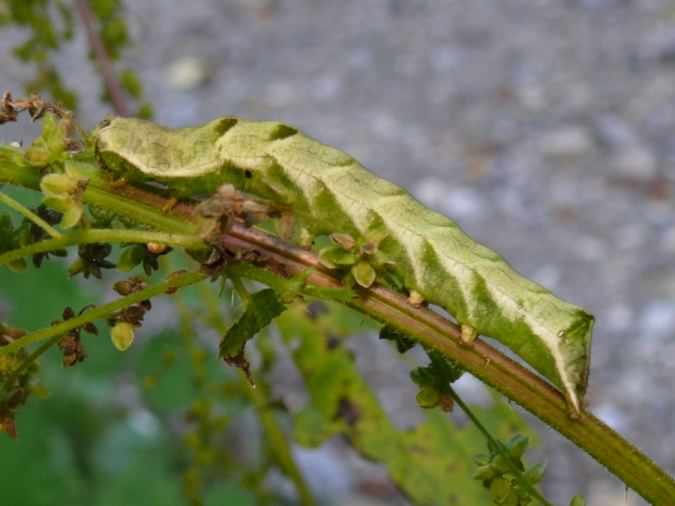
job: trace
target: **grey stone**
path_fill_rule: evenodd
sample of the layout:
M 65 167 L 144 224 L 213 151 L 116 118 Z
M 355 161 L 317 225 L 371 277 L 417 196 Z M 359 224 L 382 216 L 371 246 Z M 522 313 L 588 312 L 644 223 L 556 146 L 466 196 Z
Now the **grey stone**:
M 166 78 L 170 86 L 176 90 L 181 91 L 188 91 L 196 88 L 204 84 L 208 79 L 210 74 L 207 63 L 202 58 L 192 57 L 185 57 L 176 60 L 171 63 L 166 70 Z
M 644 147 L 636 145 L 624 148 L 617 153 L 613 160 L 613 166 L 619 175 L 626 176 L 631 178 L 648 180 L 654 177 L 657 173 L 657 161 L 652 153 Z
M 675 300 L 671 299 L 655 300 L 648 303 L 641 313 L 639 320 L 639 325 L 645 339 L 662 337 L 675 335 Z
M 553 157 L 576 157 L 588 153 L 593 147 L 593 140 L 588 131 L 585 127 L 572 125 L 563 127 L 545 134 L 539 138 L 539 145 L 543 154 Z

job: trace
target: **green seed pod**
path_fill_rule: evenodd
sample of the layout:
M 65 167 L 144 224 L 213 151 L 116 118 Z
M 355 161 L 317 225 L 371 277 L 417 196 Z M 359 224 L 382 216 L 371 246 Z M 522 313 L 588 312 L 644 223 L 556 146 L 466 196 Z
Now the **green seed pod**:
M 111 331 L 111 339 L 114 346 L 120 351 L 125 351 L 133 344 L 135 337 L 135 330 L 132 324 L 125 322 L 117 322 L 113 327 Z

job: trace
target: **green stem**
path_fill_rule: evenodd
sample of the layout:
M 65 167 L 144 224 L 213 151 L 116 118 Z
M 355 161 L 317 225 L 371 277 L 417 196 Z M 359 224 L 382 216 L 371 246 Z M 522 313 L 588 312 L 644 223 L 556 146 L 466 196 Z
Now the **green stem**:
M 280 427 L 269 401 L 266 396 L 261 387 L 255 388 L 246 385 L 245 389 L 254 406 L 266 438 L 280 467 L 294 484 L 299 496 L 301 505 L 306 506 L 314 506 L 316 503 L 306 482 L 294 458 L 289 444 L 284 433 Z
M 39 227 L 44 230 L 47 234 L 53 238 L 58 239 L 62 237 L 61 233 L 50 225 L 36 214 L 19 202 L 0 191 L 0 202 L 1 202 L 18 212 L 34 223 Z
M 64 335 L 68 332 L 89 322 L 105 318 L 126 307 L 160 294 L 169 292 L 182 287 L 197 283 L 207 278 L 207 274 L 198 272 L 179 273 L 162 282 L 111 302 L 91 309 L 79 316 L 25 335 L 4 346 L 0 347 L 0 355 L 14 352 L 29 345 L 52 337 Z
M 127 243 L 141 243 L 154 242 L 191 249 L 203 248 L 204 242 L 197 236 L 141 230 L 123 229 L 77 229 L 59 238 L 46 240 L 0 254 L 0 266 L 8 264 L 15 260 L 40 253 L 52 251 L 77 244 L 112 242 Z
M 474 425 L 494 447 L 498 449 L 499 453 L 503 455 L 511 471 L 516 477 L 518 482 L 528 493 L 532 497 L 537 499 L 543 506 L 554 506 L 544 498 L 534 486 L 530 484 L 524 476 L 522 471 L 518 468 L 507 448 L 500 441 L 493 437 L 489 431 L 482 423 L 469 407 L 450 385 L 449 392 L 451 397 L 457 403 Z

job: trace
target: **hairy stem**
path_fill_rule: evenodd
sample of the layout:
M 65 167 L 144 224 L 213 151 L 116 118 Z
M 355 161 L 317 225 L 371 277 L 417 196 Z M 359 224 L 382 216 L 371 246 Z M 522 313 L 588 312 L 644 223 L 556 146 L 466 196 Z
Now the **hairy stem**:
M 437 350 L 538 417 L 592 456 L 644 498 L 657 506 L 670 506 L 675 495 L 675 481 L 649 458 L 597 418 L 584 409 L 576 418 L 571 418 L 565 400 L 559 391 L 533 373 L 518 364 L 479 339 L 469 346 L 461 342 L 461 332 L 455 324 L 429 309 L 414 306 L 402 295 L 382 287 L 374 286 L 368 289 L 359 289 L 358 297 L 349 302 L 350 306 L 380 321 L 386 322 L 414 337 L 429 348 Z M 223 247 L 234 252 L 246 253 L 255 252 L 254 257 L 262 260 L 257 269 L 249 269 L 249 277 L 263 281 L 269 278 L 268 268 L 287 277 L 310 271 L 306 281 L 319 287 L 339 288 L 342 284 L 330 271 L 323 267 L 313 253 L 282 241 L 278 238 L 245 226 L 236 225 L 221 235 L 220 242 Z M 162 231 L 191 235 L 199 233 L 200 226 L 190 212 L 178 205 L 170 215 L 161 211 L 167 200 L 147 192 L 130 187 L 119 190 L 89 185 L 83 196 L 85 203 L 92 204 Z M 6 182 L 37 189 L 40 175 L 37 170 L 0 159 L 0 183 Z

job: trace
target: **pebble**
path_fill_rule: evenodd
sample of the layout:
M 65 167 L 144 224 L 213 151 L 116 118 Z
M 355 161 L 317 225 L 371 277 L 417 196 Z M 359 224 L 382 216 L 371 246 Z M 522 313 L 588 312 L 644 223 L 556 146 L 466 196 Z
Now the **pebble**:
M 451 218 L 463 218 L 476 217 L 480 214 L 483 207 L 482 198 L 477 191 L 472 188 L 467 187 L 455 186 L 451 188 L 445 182 L 433 177 L 425 178 L 414 187 L 412 193 L 422 202 L 426 205 L 439 210 Z
M 206 83 L 210 76 L 206 62 L 203 59 L 195 57 L 185 57 L 176 60 L 170 64 L 166 71 L 166 77 L 170 86 L 176 90 L 181 91 L 190 91 Z
M 649 302 L 642 311 L 639 320 L 639 325 L 645 339 L 671 336 L 675 331 L 675 300 L 671 299 L 660 299 Z
M 566 126 L 543 135 L 539 140 L 539 146 L 543 154 L 552 157 L 576 157 L 588 153 L 593 147 L 593 140 L 587 129 L 581 126 Z
M 604 319 L 605 325 L 609 331 L 619 333 L 624 332 L 632 326 L 634 319 L 634 311 L 629 305 L 622 303 L 617 303 L 610 307 Z
M 587 235 L 581 237 L 575 242 L 576 250 L 581 258 L 588 261 L 595 261 L 604 258 L 606 251 L 604 243 L 600 240 L 592 236 Z
M 646 243 L 647 227 L 640 224 L 632 224 L 630 225 L 625 225 L 616 232 L 615 237 L 617 249 L 623 250 L 627 250 L 641 247 Z
M 648 61 L 655 61 L 664 64 L 675 64 L 675 30 L 671 29 L 652 30 L 647 40 L 642 45 L 639 56 L 642 59 Z
M 327 74 L 319 78 L 313 83 L 312 90 L 312 94 L 315 99 L 319 101 L 331 101 L 336 99 L 342 87 L 341 79 L 337 75 Z
M 543 266 L 534 272 L 532 279 L 549 290 L 554 292 L 561 278 L 560 270 L 555 265 L 549 264 Z
M 595 415 L 613 429 L 620 431 L 626 427 L 628 420 L 626 414 L 613 403 L 603 403 L 598 406 L 594 406 L 593 411 Z
M 308 481 L 310 487 L 316 495 L 324 499 L 329 498 L 334 499 L 343 495 L 353 487 L 353 480 L 349 466 L 334 445 L 328 444 L 319 448 L 311 449 L 296 446 L 293 450 L 294 456 L 301 471 Z
M 657 175 L 657 160 L 649 150 L 642 146 L 632 146 L 623 149 L 613 158 L 613 166 L 620 175 L 640 180 L 650 180 Z
M 468 188 L 455 188 L 449 191 L 444 202 L 442 203 L 441 208 L 448 216 L 455 218 L 462 218 L 477 217 L 481 212 L 482 207 L 481 198 L 475 190 Z
M 628 145 L 636 145 L 640 143 L 639 137 L 630 124 L 617 115 L 611 114 L 602 114 L 593 118 L 592 122 L 593 128 L 593 132 L 600 143 L 613 150 L 622 148 Z
M 663 234 L 661 238 L 661 246 L 663 250 L 667 253 L 675 253 L 675 224 L 666 230 Z

